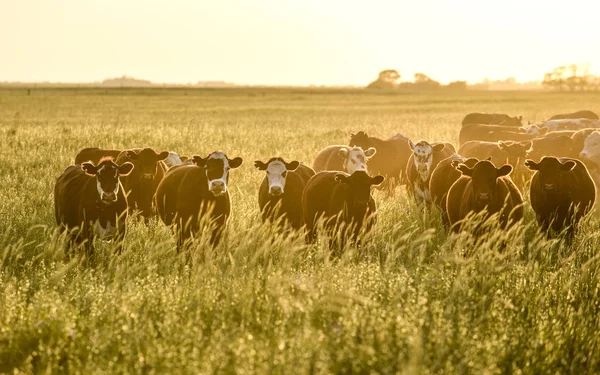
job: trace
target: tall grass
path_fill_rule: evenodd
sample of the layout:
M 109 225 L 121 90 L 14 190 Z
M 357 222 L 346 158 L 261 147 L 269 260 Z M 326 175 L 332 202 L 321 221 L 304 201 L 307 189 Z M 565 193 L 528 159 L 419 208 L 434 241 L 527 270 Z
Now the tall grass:
M 594 215 L 584 222 L 572 245 L 539 237 L 531 209 L 527 207 L 524 223 L 505 232 L 493 231 L 482 237 L 446 234 L 436 211 L 420 212 L 401 188 L 392 199 L 376 192 L 379 213 L 377 226 L 360 248 L 348 248 L 340 258 L 331 258 L 326 240 L 308 247 L 301 236 L 281 236 L 260 223 L 256 193 L 264 172 L 255 171 L 251 161 L 278 155 L 311 163 L 320 147 L 348 141 L 350 131 L 364 130 L 382 138 L 401 132 L 414 139 L 457 141 L 461 117 L 472 111 L 509 112 L 537 121 L 559 112 L 595 107 L 599 96 L 519 93 L 481 93 L 442 95 L 379 95 L 357 91 L 263 90 L 96 90 L 34 90 L 30 97 L 17 90 L 0 91 L 0 328 L 0 372 L 151 373 L 592 373 L 600 372 L 600 269 L 598 220 Z M 192 248 L 192 261 L 175 251 L 175 240 L 167 228 L 154 220 L 147 226 L 135 217 L 130 218 L 123 255 L 113 255 L 111 243 L 96 242 L 97 260 L 92 266 L 80 258 L 64 259 L 65 238 L 55 231 L 52 190 L 55 178 L 71 163 L 79 149 L 90 146 L 117 148 L 147 146 L 203 156 L 219 148 L 231 157 L 242 156 L 246 163 L 230 175 L 233 212 L 223 244 L 213 250 L 201 241 Z

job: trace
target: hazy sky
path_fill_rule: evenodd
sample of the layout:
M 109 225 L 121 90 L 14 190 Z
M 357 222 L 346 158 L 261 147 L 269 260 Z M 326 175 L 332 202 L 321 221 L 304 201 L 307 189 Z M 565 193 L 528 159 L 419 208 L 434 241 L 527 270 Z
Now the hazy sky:
M 463 0 L 356 0 L 23 0 L 0 0 L 0 81 L 31 81 L 90 82 L 125 74 L 158 82 L 194 82 L 202 80 L 219 80 L 247 84 L 290 84 L 363 85 L 374 79 L 380 70 L 394 67 L 408 81 L 415 72 L 423 72 L 442 82 L 461 79 L 476 81 L 485 77 L 502 78 L 513 76 L 520 80 L 542 79 L 543 73 L 559 65 L 590 62 L 593 71 L 600 72 L 600 1 L 508 0 L 499 1 Z

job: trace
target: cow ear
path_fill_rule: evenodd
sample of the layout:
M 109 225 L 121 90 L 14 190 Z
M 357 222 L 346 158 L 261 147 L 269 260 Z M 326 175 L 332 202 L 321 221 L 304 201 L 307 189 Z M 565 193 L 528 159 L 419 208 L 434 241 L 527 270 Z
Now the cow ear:
M 561 167 L 561 171 L 569 171 L 573 169 L 576 165 L 576 164 L 574 161 L 570 160 L 571 161 L 567 161 L 563 163 L 562 163 Z
M 435 152 L 439 152 L 445 149 L 445 144 L 441 143 L 440 144 L 436 144 L 436 145 L 432 147 L 432 151 Z
M 519 143 L 528 151 L 530 151 L 533 145 L 534 144 L 530 141 L 526 141 Z
M 134 168 L 134 165 L 130 162 L 126 162 L 119 166 L 118 167 L 118 171 L 120 176 L 125 176 L 129 175 Z
M 408 139 L 408 141 L 410 148 L 414 151 L 415 146 L 416 147 L 412 140 Z
M 507 148 L 511 145 L 509 144 L 508 143 L 503 141 L 499 141 L 498 143 L 498 147 L 502 150 L 508 149 Z
M 540 130 L 539 131 L 538 135 L 544 135 L 548 133 L 548 128 L 546 127 L 539 127 Z
M 131 160 L 137 160 L 138 155 L 135 151 L 129 150 L 127 151 L 126 152 L 126 157 Z
M 181 158 L 179 159 L 183 162 L 182 163 L 189 159 L 190 158 L 184 155 L 183 155 L 179 157 Z
M 356 135 L 354 133 L 350 133 L 351 138 L 352 138 Z
M 202 157 L 195 155 L 193 156 L 192 157 L 192 162 L 199 167 L 205 167 L 206 163 L 206 159 L 203 159 Z
M 367 158 L 370 158 L 376 154 L 376 149 L 373 147 L 371 147 L 364 151 Z
M 490 156 L 486 159 L 484 159 L 491 162 L 492 160 L 492 156 Z
M 472 169 L 467 166 L 466 165 L 461 163 L 455 168 L 459 171 L 464 175 L 467 176 L 471 176 L 472 174 Z
M 243 164 L 243 159 L 240 157 L 236 157 L 233 159 L 228 159 L 229 165 L 230 168 L 233 169 L 237 168 Z
M 91 176 L 95 176 L 97 173 L 97 167 L 93 165 L 93 164 L 89 162 L 86 162 L 81 164 L 81 169 L 87 174 Z
M 299 167 L 300 163 L 301 162 L 295 161 L 293 161 L 289 163 L 285 163 L 287 171 L 294 171 Z
M 343 183 L 347 183 L 349 177 L 343 174 L 339 173 L 335 175 L 335 180 L 338 182 Z
M 162 151 L 159 155 L 158 153 L 157 159 L 160 160 L 165 160 L 169 155 L 169 151 Z
M 525 161 L 524 164 L 528 169 L 533 170 L 539 170 L 539 164 L 535 162 L 532 160 L 529 159 Z
M 511 165 L 507 164 L 505 165 L 504 165 L 500 168 L 497 171 L 497 177 L 500 177 L 505 176 L 511 173 L 513 168 L 512 167 Z
M 344 147 L 343 147 L 339 149 L 337 153 L 339 157 L 344 158 L 346 158 L 347 157 L 349 152 L 348 148 Z
M 262 171 L 266 170 L 268 166 L 263 162 L 259 160 L 256 160 L 254 163 L 255 168 L 256 168 L 261 171 Z
M 371 178 L 371 185 L 379 185 L 383 182 L 385 178 L 383 176 L 379 175 L 376 176 Z
M 521 121 L 522 121 L 523 117 L 521 114 L 519 117 L 518 115 L 518 120 Z

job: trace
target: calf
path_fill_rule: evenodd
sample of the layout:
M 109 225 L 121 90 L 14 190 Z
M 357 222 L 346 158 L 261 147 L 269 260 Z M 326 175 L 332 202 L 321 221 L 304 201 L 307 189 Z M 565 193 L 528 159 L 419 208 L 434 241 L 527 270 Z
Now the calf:
M 318 173 L 309 180 L 303 192 L 302 202 L 307 233 L 307 242 L 311 243 L 316 240 L 318 220 L 322 219 L 325 228 L 331 236 L 336 236 L 340 230 L 344 230 L 340 237 L 349 236 L 353 242 L 357 242 L 361 231 L 369 231 L 374 223 L 374 216 L 376 212 L 376 206 L 371 194 L 371 186 L 381 184 L 384 180 L 383 176 L 370 177 L 365 171 L 357 171 L 350 175 L 341 172 L 331 171 L 323 171 Z
M 259 189 L 259 193 L 258 200 L 263 222 L 267 222 L 276 223 L 284 227 L 288 225 L 293 229 L 298 230 L 304 225 L 304 219 L 302 207 L 302 193 L 307 182 L 315 173 L 311 168 L 299 163 L 298 161 L 286 162 L 281 158 L 272 158 L 265 163 L 261 161 L 255 161 L 254 166 L 261 171 L 266 171 L 266 175 L 263 179 Z
M 479 160 L 475 158 L 470 158 L 468 159 L 458 154 L 454 154 L 440 162 L 432 173 L 429 184 L 429 190 L 431 195 L 431 199 L 434 205 L 440 209 L 442 216 L 442 221 L 445 227 L 449 227 L 449 223 L 446 208 L 447 195 L 450 188 L 461 175 L 461 174 L 456 168 L 457 165 L 461 163 L 466 165 L 472 168 Z
M 549 120 L 566 119 L 587 119 L 598 120 L 599 118 L 597 114 L 589 110 L 582 110 L 576 112 L 564 114 L 560 114 L 552 116 Z
M 169 151 L 163 151 L 158 154 L 151 148 L 123 150 L 116 159 L 117 163 L 130 162 L 134 164 L 135 168 L 133 173 L 126 177 L 122 181 L 128 200 L 130 213 L 137 208 L 144 219 L 147 223 L 153 213 L 152 201 L 158 185 L 162 179 L 167 169 L 164 160 L 169 157 Z
M 498 218 L 501 229 L 505 229 L 521 220 L 523 216 L 523 197 L 508 175 L 512 172 L 512 166 L 506 164 L 500 168 L 496 168 L 493 163 L 487 160 L 477 162 L 472 168 L 460 163 L 456 168 L 462 175 L 452 186 L 449 190 L 447 198 L 447 212 L 452 231 L 459 232 L 469 214 L 485 211 L 484 221 L 494 214 L 499 214 Z
M 522 116 L 516 117 L 512 117 L 506 114 L 486 113 L 470 113 L 463 118 L 462 125 L 471 124 L 478 124 L 501 125 L 513 126 L 517 127 L 522 126 Z
M 113 239 L 119 243 L 118 251 L 120 251 L 121 243 L 126 231 L 127 201 L 119 177 L 128 175 L 134 167 L 131 163 L 116 164 L 111 158 L 103 158 L 96 164 L 88 162 L 68 167 L 56 180 L 54 192 L 55 216 L 59 231 L 69 231 L 69 247 L 83 243 L 88 255 L 92 255 L 94 238 Z M 78 227 L 77 233 L 70 231 Z
M 472 157 L 481 160 L 485 160 L 491 158 L 491 161 L 500 164 L 510 164 L 513 168 L 513 176 L 514 180 L 520 188 L 523 188 L 530 177 L 530 172 L 523 166 L 523 162 L 527 157 L 532 145 L 532 141 L 518 142 L 494 142 L 472 141 L 466 143 L 459 148 L 458 153 L 465 157 Z
M 365 150 L 372 148 L 376 149 L 377 153 L 372 156 L 368 161 L 368 170 L 374 174 L 380 174 L 385 177 L 385 181 L 382 187 L 388 190 L 391 195 L 397 185 L 406 183 L 406 178 L 405 167 L 412 152 L 408 142 L 408 139 L 401 134 L 397 134 L 393 137 L 386 140 L 369 136 L 363 130 L 355 134 L 351 134 L 349 145 L 360 147 Z
M 544 157 L 538 164 L 532 160 L 526 160 L 525 165 L 534 172 L 530 188 L 530 195 L 531 205 L 536 214 L 536 218 L 541 230 L 550 236 L 550 229 L 560 233 L 566 229 L 568 238 L 571 239 L 574 235 L 578 223 L 591 209 L 594 203 L 596 194 L 594 183 L 586 168 L 579 160 L 566 158 Z
M 352 173 L 358 170 L 367 171 L 367 161 L 376 154 L 376 150 L 372 148 L 364 150 L 360 147 L 350 147 L 338 145 L 333 145 L 327 147 L 319 152 L 313 164 L 313 170 L 317 172 L 325 170 L 338 171 L 343 171 L 348 173 Z
M 459 134 L 459 144 L 462 145 L 467 142 L 476 140 L 489 142 L 506 141 L 527 141 L 545 134 L 547 130 L 537 127 L 530 127 L 526 130 L 522 128 L 502 126 L 470 124 L 462 127 Z
M 121 151 L 112 149 L 90 148 L 85 148 L 78 153 L 75 158 L 75 164 L 80 165 L 86 162 L 90 162 L 94 164 L 98 164 L 101 159 L 105 158 L 109 158 L 116 159 Z
M 228 186 L 229 170 L 237 168 L 242 164 L 243 160 L 239 157 L 230 160 L 222 151 L 212 152 L 206 159 L 196 156 L 192 158 L 194 165 L 183 165 L 173 168 L 167 172 L 156 190 L 155 201 L 159 216 L 167 226 L 171 226 L 177 236 L 177 247 L 180 251 L 191 239 L 199 234 L 203 228 L 208 228 L 211 232 L 210 242 L 214 247 L 219 243 L 231 210 L 231 204 Z
M 429 143 L 425 141 L 420 141 L 415 144 L 410 140 L 408 141 L 413 152 L 407 163 L 406 170 L 406 174 L 409 181 L 408 187 L 408 191 L 414 198 L 418 206 L 423 207 L 428 207 L 431 203 L 431 197 L 429 191 L 429 181 L 432 173 L 440 161 L 452 155 L 456 151 L 452 145 L 448 143 Z

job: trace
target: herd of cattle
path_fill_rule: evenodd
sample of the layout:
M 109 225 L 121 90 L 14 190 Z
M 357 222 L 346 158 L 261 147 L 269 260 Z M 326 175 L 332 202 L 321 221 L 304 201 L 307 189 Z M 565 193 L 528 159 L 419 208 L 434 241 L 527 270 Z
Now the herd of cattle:
M 385 140 L 369 136 L 364 131 L 352 134 L 348 145 L 331 145 L 320 151 L 311 168 L 297 161 L 287 162 L 279 157 L 253 163 L 257 169 L 266 173 L 259 188 L 258 199 L 263 221 L 273 223 L 279 230 L 305 230 L 307 242 L 315 242 L 318 228 L 326 229 L 332 239 L 359 241 L 360 234 L 370 230 L 376 221 L 376 204 L 371 194 L 373 186 L 393 196 L 396 186 L 404 185 L 419 207 L 439 207 L 445 227 L 457 232 L 464 230 L 463 222 L 469 215 L 481 212 L 487 217 L 496 213 L 502 229 L 513 225 L 523 218 L 523 192 L 528 186 L 530 201 L 541 230 L 549 236 L 564 231 L 571 238 L 580 219 L 592 210 L 600 180 L 600 121 L 595 113 L 587 110 L 559 115 L 541 123 L 524 125 L 521 118 L 500 114 L 471 113 L 465 117 L 460 130 L 458 151 L 450 142 L 415 142 L 399 134 Z M 242 157 L 230 158 L 219 150 L 205 157 L 195 156 L 189 158 L 167 151 L 156 153 L 152 148 L 121 150 L 86 148 L 76 156 L 74 165 L 68 167 L 57 179 L 55 187 L 55 214 L 58 226 L 69 234 L 70 246 L 83 244 L 90 252 L 95 237 L 115 240 L 120 245 L 126 230 L 126 216 L 136 209 L 147 222 L 155 214 L 176 233 L 179 250 L 206 231 L 210 234 L 210 244 L 218 244 L 231 211 L 229 192 L 229 171 L 242 165 Z

